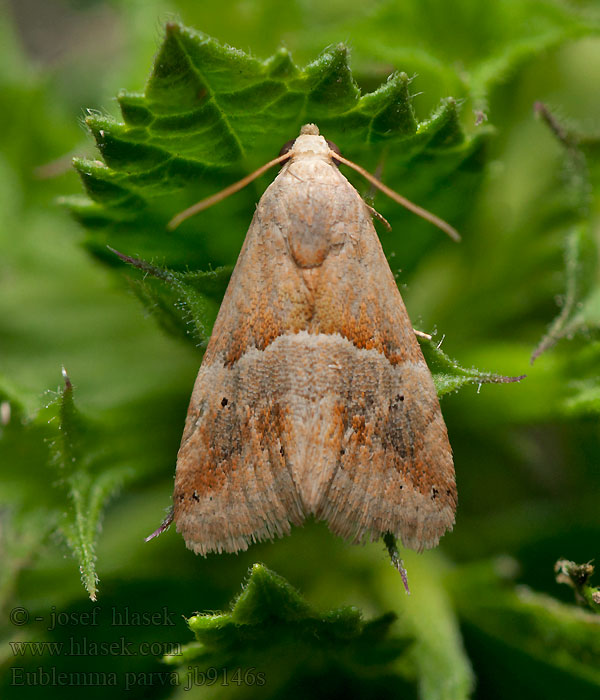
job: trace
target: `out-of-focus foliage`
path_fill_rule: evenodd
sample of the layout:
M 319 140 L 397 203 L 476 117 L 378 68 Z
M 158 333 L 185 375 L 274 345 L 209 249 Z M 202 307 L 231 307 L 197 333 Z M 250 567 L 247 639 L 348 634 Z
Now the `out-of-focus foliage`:
M 511 698 L 598 697 L 600 651 L 596 588 L 580 573 L 597 554 L 600 463 L 598 188 L 598 80 L 600 76 L 600 17 L 596 3 L 581 0 L 460 0 L 450 6 L 442 0 L 343 2 L 236 0 L 222 6 L 185 0 L 46 2 L 13 2 L 0 11 L 0 198 L 4 224 L 0 233 L 0 576 L 2 697 L 63 697 L 227 697 L 334 697 Z M 458 522 L 436 553 L 403 553 L 413 594 L 408 597 L 382 546 L 350 547 L 313 522 L 279 542 L 258 544 L 243 555 L 196 558 L 173 530 L 144 545 L 170 503 L 174 463 L 187 403 L 201 354 L 257 200 L 269 176 L 169 233 L 164 224 L 175 212 L 232 182 L 274 156 L 305 121 L 315 121 L 346 156 L 376 172 L 390 186 L 452 222 L 464 237 L 458 246 L 378 193 L 373 202 L 394 229 L 379 235 L 416 327 L 435 335 L 422 345 L 438 386 L 455 456 L 459 490 Z M 39 670 L 97 672 L 104 685 L 52 681 Z M 204 614 L 227 606 L 257 559 L 292 583 L 303 596 L 258 564 L 229 615 Z M 9 645 L 29 641 L 65 644 L 54 656 Z M 224 686 L 222 668 L 239 668 L 247 681 Z M 131 646 L 104 653 L 91 651 L 89 644 L 122 641 Z M 481 383 L 525 374 L 523 382 L 481 387 Z M 260 686 L 243 673 L 253 666 L 267 681 Z M 202 682 L 185 691 L 190 666 Z M 374 193 L 352 173 L 351 180 L 370 199 Z M 73 644 L 87 644 L 87 654 L 68 654 Z M 83 623 L 97 604 L 95 625 Z
M 334 692 L 339 678 L 347 685 L 373 694 L 379 674 L 385 678 L 382 691 L 387 687 L 389 667 L 410 645 L 409 638 L 390 638 L 389 632 L 396 616 L 389 613 L 369 622 L 364 621 L 356 607 L 339 608 L 323 614 L 313 610 L 287 582 L 263 566 L 256 563 L 243 590 L 229 613 L 192 616 L 187 622 L 197 640 L 165 659 L 168 663 L 194 665 L 207 675 L 209 669 L 228 669 L 229 678 L 238 668 L 245 681 L 238 685 L 255 686 L 260 691 L 283 697 L 300 685 L 306 686 L 306 677 L 329 678 L 328 682 L 313 689 L 313 696 L 327 698 Z M 218 679 L 205 676 L 207 682 L 223 682 L 225 675 L 222 671 Z M 400 677 L 396 680 L 402 688 L 404 684 Z
M 555 566 L 556 578 L 557 582 L 566 584 L 573 588 L 575 592 L 575 599 L 580 604 L 586 606 L 597 613 L 600 612 L 600 588 L 592 585 L 591 580 L 594 573 L 594 566 L 589 562 L 581 564 L 566 560 L 558 560 Z

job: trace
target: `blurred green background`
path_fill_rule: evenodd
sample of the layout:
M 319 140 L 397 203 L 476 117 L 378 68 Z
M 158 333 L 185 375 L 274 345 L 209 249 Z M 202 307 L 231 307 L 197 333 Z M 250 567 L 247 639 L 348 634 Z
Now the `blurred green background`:
M 305 697 L 544 698 L 600 696 L 600 617 L 573 604 L 573 591 L 556 583 L 552 567 L 561 556 L 583 563 L 597 556 L 599 536 L 600 305 L 597 198 L 600 97 L 600 14 L 597 2 L 393 0 L 374 2 L 239 0 L 224 4 L 185 1 L 4 0 L 0 5 L 0 385 L 3 409 L 0 427 L 1 697 L 161 697 L 187 696 Z M 120 118 L 115 98 L 120 89 L 143 91 L 168 21 L 180 21 L 264 61 L 284 45 L 301 68 L 329 45 L 344 42 L 350 47 L 352 75 L 364 93 L 376 90 L 394 69 L 409 74 L 417 122 L 425 123 L 442 98 L 457 98 L 465 137 L 481 139 L 476 162 L 458 170 L 456 194 L 415 185 L 410 172 L 387 184 L 411 195 L 461 229 L 463 243 L 455 245 L 377 196 L 376 203 L 395 229 L 379 233 L 415 327 L 445 336 L 443 349 L 462 365 L 511 376 L 528 374 L 521 384 L 468 386 L 441 401 L 455 456 L 459 497 L 456 527 L 434 552 L 405 555 L 413 595 L 407 598 L 381 544 L 353 547 L 332 536 L 324 524 L 309 523 L 286 539 L 254 546 L 241 555 L 194 557 L 173 529 L 147 545 L 142 539 L 156 528 L 170 502 L 176 452 L 201 350 L 163 331 L 134 294 L 118 262 L 102 254 L 58 198 L 83 192 L 71 157 L 99 158 L 83 119 L 91 112 Z M 353 662 L 333 663 L 317 643 L 325 663 L 305 668 L 287 657 L 261 659 L 276 681 L 261 687 L 199 686 L 188 692 L 164 683 L 163 646 L 140 652 L 142 642 L 189 643 L 193 638 L 182 616 L 227 608 L 256 561 L 286 577 L 318 611 L 353 604 L 368 619 L 394 611 L 390 637 L 412 639 L 407 649 L 360 668 Z M 231 201 L 232 218 L 212 209 L 190 259 L 207 261 L 203 269 L 235 261 L 260 188 Z M 105 653 L 18 655 L 10 641 L 111 642 L 124 637 L 139 654 Z M 63 445 L 65 410 L 61 366 L 68 371 L 86 437 L 81 445 Z M 90 602 L 69 543 L 95 544 L 98 601 Z M 61 683 L 50 670 L 116 673 L 117 686 Z M 88 481 L 69 480 L 61 462 L 67 453 L 93 464 Z M 113 612 L 166 612 L 168 622 L 114 624 Z M 125 253 L 169 264 L 168 251 L 132 241 Z M 530 366 L 530 356 L 562 309 L 552 337 L 559 340 Z M 420 183 L 436 173 L 440 163 L 432 153 L 413 178 Z M 356 146 L 354 158 L 375 169 L 379 151 Z M 534 103 L 543 102 L 557 123 L 558 136 L 534 112 Z M 89 521 L 72 519 L 79 483 Z M 257 162 L 273 157 L 282 145 L 278 137 Z M 221 185 L 218 177 L 202 184 L 208 194 Z M 64 623 L 49 630 L 55 612 Z

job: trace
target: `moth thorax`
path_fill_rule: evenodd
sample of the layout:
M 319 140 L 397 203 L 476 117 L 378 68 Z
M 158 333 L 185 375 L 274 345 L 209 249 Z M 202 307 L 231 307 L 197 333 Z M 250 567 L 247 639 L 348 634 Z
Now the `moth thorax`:
M 317 156 L 329 159 L 330 149 L 324 137 L 319 135 L 305 134 L 299 135 L 294 143 L 293 150 L 293 155 L 296 159 L 298 157 L 304 158 Z

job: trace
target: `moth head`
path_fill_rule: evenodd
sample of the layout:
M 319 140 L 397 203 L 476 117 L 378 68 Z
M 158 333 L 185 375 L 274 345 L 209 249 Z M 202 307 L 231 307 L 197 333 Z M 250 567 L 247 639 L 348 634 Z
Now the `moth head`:
M 386 186 L 376 178 L 361 167 L 341 155 L 337 146 L 320 135 L 318 127 L 313 124 L 306 124 L 301 129 L 300 134 L 295 140 L 287 142 L 282 148 L 278 157 L 265 164 L 252 173 L 226 188 L 220 192 L 197 203 L 173 217 L 166 226 L 171 230 L 193 215 L 243 188 L 276 164 L 293 161 L 297 158 L 320 159 L 330 164 L 334 164 L 339 167 L 340 162 L 350 167 L 362 175 L 372 184 L 397 202 L 438 227 L 455 240 L 460 240 L 460 236 L 456 230 L 446 222 L 403 197 Z
M 318 127 L 314 124 L 307 124 L 301 127 L 300 135 L 296 138 L 285 143 L 279 152 L 279 156 L 283 156 L 291 151 L 291 158 L 303 155 L 321 155 L 331 158 L 331 153 L 340 154 L 340 151 L 337 145 L 321 136 Z M 337 167 L 338 163 L 332 158 L 332 161 Z

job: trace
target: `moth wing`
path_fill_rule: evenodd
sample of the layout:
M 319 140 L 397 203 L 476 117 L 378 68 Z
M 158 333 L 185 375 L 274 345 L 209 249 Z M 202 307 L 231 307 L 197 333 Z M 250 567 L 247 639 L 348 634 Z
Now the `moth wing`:
M 278 366 L 262 363 L 263 350 L 278 336 L 305 326 L 310 313 L 307 291 L 296 266 L 290 258 L 286 242 L 269 211 L 263 196 L 257 208 L 220 309 L 192 394 L 177 462 L 174 493 L 174 515 L 177 529 L 183 536 L 188 547 L 201 554 L 213 551 L 235 552 L 246 549 L 251 542 L 288 534 L 291 524 L 301 524 L 306 516 L 289 467 L 287 451 L 291 451 L 289 410 L 277 396 Z
M 348 231 L 343 244 L 331 252 L 314 275 L 315 308 L 310 331 L 328 339 L 319 358 L 310 361 L 320 369 L 321 387 L 313 368 L 314 392 L 324 397 L 317 412 L 328 427 L 325 434 L 317 421 L 305 423 L 306 467 L 303 478 L 297 478 L 298 487 L 311 495 L 305 499 L 314 515 L 327 521 L 332 531 L 350 540 L 375 539 L 389 531 L 401 539 L 405 546 L 418 550 L 436 545 L 445 531 L 453 527 L 457 498 L 452 453 L 433 380 L 422 354 L 404 304 L 366 207 L 351 185 L 336 200 L 337 211 L 331 213 L 331 221 L 343 221 Z

